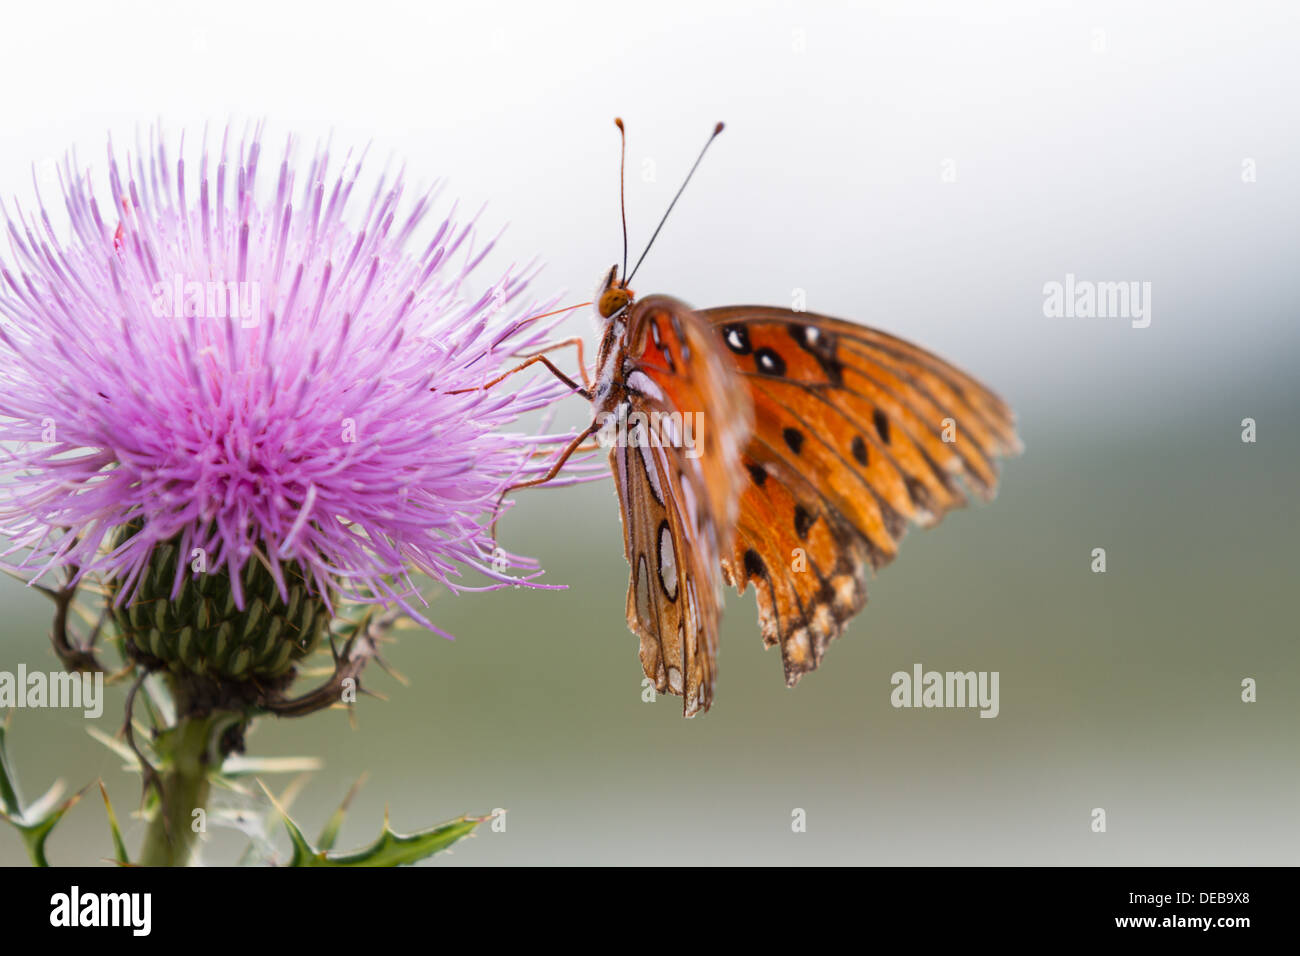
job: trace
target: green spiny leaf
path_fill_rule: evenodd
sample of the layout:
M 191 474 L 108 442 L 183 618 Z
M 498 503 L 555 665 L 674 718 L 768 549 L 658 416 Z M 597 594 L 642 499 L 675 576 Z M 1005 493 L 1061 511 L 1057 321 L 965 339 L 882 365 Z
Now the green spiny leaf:
M 268 789 L 262 787 L 279 813 L 289 835 L 293 849 L 293 855 L 288 865 L 296 867 L 384 867 L 413 864 L 447 848 L 459 840 L 473 832 L 476 827 L 490 818 L 463 816 L 431 828 L 410 834 L 400 834 L 390 828 L 386 813 L 383 829 L 379 837 L 371 845 L 345 853 L 332 853 L 312 846 L 300 829 L 278 805 Z
M 308 773 L 320 770 L 324 764 L 321 759 L 309 756 L 289 757 L 249 757 L 242 755 L 230 755 L 223 761 L 221 768 L 221 775 L 231 779 L 262 774 L 285 773 Z
M 271 812 L 254 812 L 246 814 L 250 819 L 250 825 L 242 828 L 250 841 L 237 862 L 239 866 L 248 865 L 256 859 L 260 853 L 265 853 L 269 860 L 272 835 L 278 817 L 292 805 L 310 777 L 310 773 L 302 773 L 289 782 L 277 801 L 272 801 L 274 806 Z M 238 792 L 246 793 L 241 785 Z
M 488 818 L 464 816 L 429 829 L 406 835 L 393 831 L 385 818 L 384 828 L 378 839 L 369 846 L 351 852 L 338 854 L 316 851 L 308 857 L 301 857 L 299 845 L 295 843 L 295 866 L 366 867 L 382 867 L 413 864 L 447 848 L 470 833 Z
M 115 850 L 115 859 L 121 865 L 130 865 L 129 856 L 122 837 L 118 822 L 102 778 L 99 782 L 100 791 L 104 801 Z
M 8 728 L 8 722 L 12 712 L 6 715 L 5 723 L 0 724 L 0 809 L 7 817 L 21 815 L 21 802 L 17 790 L 15 781 L 10 770 L 5 745 L 5 734 Z
M 319 836 L 317 842 L 320 849 L 324 851 L 329 851 L 333 849 L 343 822 L 354 798 L 364 784 L 367 774 L 363 773 L 354 783 L 339 806 L 327 822 Z
M 87 733 L 94 739 L 115 753 L 125 761 L 127 769 L 133 772 L 139 772 L 140 768 L 139 758 L 124 740 L 120 740 L 101 731 L 94 727 L 87 727 Z
M 26 808 L 22 807 L 16 780 L 9 763 L 5 741 L 7 725 L 0 725 L 0 818 L 18 830 L 33 864 L 39 867 L 50 866 L 45 851 L 45 844 L 50 834 L 66 812 L 82 797 L 81 791 L 61 801 L 64 783 L 56 781 L 44 795 Z

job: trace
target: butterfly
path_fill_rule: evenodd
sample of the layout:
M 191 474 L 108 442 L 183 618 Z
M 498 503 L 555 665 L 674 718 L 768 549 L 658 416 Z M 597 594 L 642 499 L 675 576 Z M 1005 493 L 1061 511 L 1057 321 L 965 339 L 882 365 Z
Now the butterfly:
M 646 253 L 627 276 L 625 215 L 623 263 L 603 275 L 594 302 L 601 335 L 594 380 L 580 386 L 546 359 L 535 356 L 592 403 L 595 416 L 545 475 L 519 486 L 545 483 L 592 434 L 609 446 L 631 575 L 626 604 L 628 628 L 639 637 L 642 670 L 658 691 L 681 696 L 686 717 L 708 710 L 715 696 L 718 637 L 725 585 L 756 590 L 759 622 L 765 646 L 780 646 L 787 686 L 818 667 L 829 645 L 867 602 L 866 575 L 892 561 L 910 524 L 931 526 L 967 500 L 963 486 L 991 500 L 998 480 L 997 459 L 1021 451 L 1010 407 L 987 387 L 928 351 L 882 331 L 814 313 L 762 306 L 731 306 L 696 310 L 667 295 L 636 296 L 629 284 Z M 670 212 L 723 124 L 718 124 L 669 207 Z

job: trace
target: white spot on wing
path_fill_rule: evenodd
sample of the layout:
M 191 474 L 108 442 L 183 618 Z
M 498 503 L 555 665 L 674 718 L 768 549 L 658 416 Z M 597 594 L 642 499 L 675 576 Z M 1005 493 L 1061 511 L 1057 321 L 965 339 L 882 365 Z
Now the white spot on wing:
M 682 503 L 686 513 L 688 527 L 694 529 L 699 527 L 699 515 L 697 501 L 693 485 L 689 478 L 683 476 L 681 487 Z
M 682 436 L 679 424 L 681 413 L 675 412 L 659 417 L 661 443 L 673 447 L 682 447 Z
M 828 605 L 824 604 L 819 604 L 815 609 L 813 622 L 816 629 L 820 634 L 828 636 L 832 635 L 835 631 L 835 621 Z
M 650 595 L 647 563 L 643 554 L 638 561 L 636 579 L 636 607 L 639 620 L 649 626 L 653 620 Z
M 653 495 L 659 504 L 663 505 L 665 501 L 654 457 L 654 449 L 647 443 L 638 445 L 647 479 L 651 487 Z
M 832 585 L 835 603 L 842 608 L 852 608 L 857 591 L 857 586 L 853 577 L 848 574 L 840 574 L 832 581 Z
M 662 403 L 665 398 L 661 389 L 650 377 L 640 370 L 634 370 L 627 378 L 626 383 L 628 388 L 640 394 Z
M 615 464 L 616 472 L 619 478 L 619 482 L 625 494 L 629 491 L 629 483 L 627 451 L 625 447 L 620 446 L 616 446 L 615 453 Z
M 676 599 L 678 583 L 678 578 L 672 539 L 668 525 L 661 525 L 661 531 L 658 544 L 659 550 L 659 576 L 665 592 L 672 601 Z
M 812 652 L 807 628 L 798 628 L 791 636 L 786 648 L 787 655 L 794 661 L 802 665 L 812 656 Z

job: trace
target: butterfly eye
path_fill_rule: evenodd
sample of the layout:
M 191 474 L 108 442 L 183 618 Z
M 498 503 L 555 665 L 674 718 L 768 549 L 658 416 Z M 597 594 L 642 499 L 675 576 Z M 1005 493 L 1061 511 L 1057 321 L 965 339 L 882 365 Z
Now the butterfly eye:
M 622 311 L 632 300 L 631 290 L 619 287 L 612 287 L 606 289 L 601 295 L 598 301 L 598 311 L 601 317 L 608 319 Z

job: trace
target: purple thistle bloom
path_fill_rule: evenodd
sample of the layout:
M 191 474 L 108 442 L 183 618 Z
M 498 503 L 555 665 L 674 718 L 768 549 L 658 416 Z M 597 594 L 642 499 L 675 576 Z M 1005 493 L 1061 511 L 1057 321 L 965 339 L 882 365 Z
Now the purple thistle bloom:
M 18 569 L 39 577 L 58 567 L 117 579 L 127 602 L 159 543 L 177 542 L 183 556 L 203 548 L 209 572 L 227 573 L 237 605 L 243 607 L 241 571 L 248 561 L 262 561 L 285 597 L 284 564 L 296 561 L 321 595 L 396 603 L 428 625 L 411 606 L 413 568 L 450 587 L 466 565 L 501 583 L 518 583 L 504 568 L 536 568 L 532 561 L 494 551 L 488 526 L 498 497 L 508 485 L 545 470 L 551 449 L 571 436 L 506 432 L 523 414 L 548 407 L 569 391 L 549 376 L 470 392 L 518 362 L 517 354 L 540 346 L 559 320 L 528 321 L 550 305 L 521 301 L 532 266 L 471 292 L 469 277 L 496 240 L 476 249 L 472 224 L 454 223 L 455 206 L 421 248 L 411 249 L 417 227 L 433 205 L 437 187 L 404 206 L 402 178 L 381 177 L 359 215 L 344 218 L 362 163 L 350 156 L 330 172 L 328 151 L 317 152 L 301 177 L 291 164 L 292 140 L 277 168 L 260 169 L 260 128 L 229 155 L 227 131 L 213 169 L 205 145 L 199 168 L 169 159 L 162 137 L 120 165 L 109 146 L 108 204 L 99 205 L 89 177 L 68 157 L 59 171 L 69 228 L 61 240 L 38 196 L 36 214 L 4 210 L 12 256 L 0 265 L 0 520 Z M 178 562 L 172 597 L 179 595 L 188 559 Z

